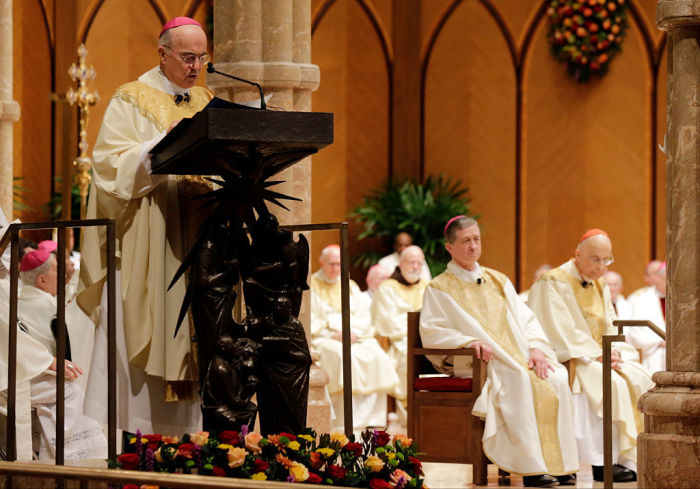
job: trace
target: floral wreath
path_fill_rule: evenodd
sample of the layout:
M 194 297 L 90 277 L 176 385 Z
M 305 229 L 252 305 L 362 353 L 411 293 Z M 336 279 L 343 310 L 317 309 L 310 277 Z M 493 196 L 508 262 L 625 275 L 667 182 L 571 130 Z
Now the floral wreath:
M 567 64 L 568 72 L 580 82 L 588 80 L 592 74 L 604 76 L 614 55 L 621 50 L 621 45 L 627 26 L 627 0 L 551 0 L 547 13 L 550 25 L 548 37 L 553 55 Z
M 423 480 L 424 476 L 416 445 L 413 440 L 402 434 L 391 435 L 381 430 L 365 430 L 357 443 L 353 434 L 348 437 L 340 433 L 318 435 L 308 427 L 298 434 L 281 433 L 264 437 L 249 430 L 244 424 L 239 431 L 224 431 L 215 436 L 203 431 L 185 435 L 181 438 L 152 434 L 130 436 L 125 452 L 116 459 L 108 461 L 111 468 L 171 473 L 191 473 L 214 476 L 341 486 L 362 487 L 372 489 L 427 489 Z M 124 484 L 121 489 L 140 489 L 137 484 Z

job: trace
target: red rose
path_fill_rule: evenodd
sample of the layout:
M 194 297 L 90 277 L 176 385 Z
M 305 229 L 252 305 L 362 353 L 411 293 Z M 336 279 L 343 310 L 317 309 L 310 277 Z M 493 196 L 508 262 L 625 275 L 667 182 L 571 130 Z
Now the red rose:
M 423 475 L 422 466 L 422 464 L 420 460 L 412 456 L 409 456 L 409 462 L 413 464 L 414 470 L 415 471 L 417 475 Z
M 369 487 L 372 489 L 392 489 L 392 486 L 386 481 L 382 479 L 378 478 L 374 478 L 369 481 Z
M 281 437 L 286 437 L 290 442 L 295 441 L 296 441 L 296 436 L 292 434 L 283 432 L 278 435 Z
M 362 454 L 362 447 L 359 443 L 353 442 L 348 442 L 343 448 L 343 450 L 350 452 L 356 457 L 360 457 Z
M 226 430 L 219 433 L 218 438 L 222 444 L 228 444 L 234 446 L 238 446 L 240 442 L 240 436 L 238 431 Z
M 134 453 L 127 453 L 119 456 L 118 458 L 118 462 L 121 466 L 122 469 L 127 470 L 133 470 L 137 469 L 140 461 L 140 457 Z
M 322 478 L 318 475 L 316 473 L 310 472 L 309 471 L 309 476 L 306 481 L 303 482 L 313 484 L 319 484 L 322 482 Z
M 226 475 L 226 471 L 222 468 L 218 466 L 214 466 L 212 470 L 213 475 L 216 476 L 221 477 L 225 477 Z
M 269 468 L 269 464 L 265 461 L 263 459 L 257 458 L 254 462 L 254 472 L 261 472 L 266 470 Z
M 345 476 L 347 471 L 343 467 L 336 465 L 330 465 L 328 468 L 328 472 L 329 474 L 333 479 L 340 480 L 344 479 Z
M 376 442 L 377 446 L 384 446 L 388 444 L 391 438 L 391 436 L 385 431 L 381 431 L 377 430 L 376 433 L 375 438 L 376 436 Z
M 176 456 L 181 456 L 186 458 L 191 459 L 193 455 L 194 445 L 193 443 L 184 443 L 179 446 L 179 447 L 177 451 Z
M 122 485 L 122 489 L 139 489 L 139 486 L 135 484 L 129 483 L 131 484 L 127 484 L 123 486 Z
M 158 434 L 151 434 L 149 435 L 142 435 L 144 436 L 142 437 L 147 439 L 146 447 L 154 451 L 158 449 L 159 446 L 162 439 L 162 435 Z

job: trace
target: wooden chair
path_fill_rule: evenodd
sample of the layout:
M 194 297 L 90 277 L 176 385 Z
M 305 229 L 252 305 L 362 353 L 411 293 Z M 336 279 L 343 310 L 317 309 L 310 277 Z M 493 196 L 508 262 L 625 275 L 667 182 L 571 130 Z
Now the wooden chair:
M 476 358 L 474 349 L 469 348 L 452 350 L 422 348 L 419 332 L 419 312 L 408 313 L 407 335 L 408 345 L 407 352 L 408 400 L 407 422 L 408 436 L 414 439 L 420 451 L 426 453 L 419 458 L 427 462 L 469 463 L 473 465 L 473 483 L 477 485 L 486 485 L 488 460 L 483 453 L 482 442 L 484 423 L 480 418 L 471 415 L 471 411 L 486 379 L 486 363 Z M 420 374 L 436 372 L 424 355 L 446 355 L 469 356 L 473 358 L 473 379 L 443 378 L 419 378 Z

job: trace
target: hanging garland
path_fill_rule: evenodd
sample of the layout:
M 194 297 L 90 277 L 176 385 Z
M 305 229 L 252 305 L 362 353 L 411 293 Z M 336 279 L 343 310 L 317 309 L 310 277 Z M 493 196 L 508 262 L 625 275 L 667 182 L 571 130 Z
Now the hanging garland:
M 550 25 L 548 37 L 554 56 L 567 64 L 568 72 L 580 82 L 586 81 L 593 75 L 604 76 L 614 55 L 621 50 L 622 40 L 627 27 L 627 0 L 551 0 L 547 13 L 549 18 Z

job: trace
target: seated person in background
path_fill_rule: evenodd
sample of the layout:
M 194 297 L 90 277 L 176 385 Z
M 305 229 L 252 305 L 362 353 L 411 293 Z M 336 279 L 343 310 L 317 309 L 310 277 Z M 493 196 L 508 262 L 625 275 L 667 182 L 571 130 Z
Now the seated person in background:
M 385 426 L 387 421 L 387 395 L 397 387 L 399 380 L 388 355 L 380 346 L 375 337 L 375 331 L 371 324 L 369 305 L 362 297 L 360 290 L 356 283 L 350 279 L 350 320 L 352 335 L 351 355 L 352 373 L 353 415 L 355 428 L 363 428 L 367 426 Z M 340 264 L 340 249 L 338 245 L 330 245 L 323 249 L 320 259 L 321 268 L 312 275 L 310 283 L 311 303 L 311 345 L 320 355 L 320 365 L 329 376 L 328 388 L 335 416 L 331 422 L 333 430 L 342 429 L 343 416 L 342 335 Z
M 629 298 L 629 313 L 627 318 L 632 319 L 650 320 L 661 329 L 665 331 L 665 305 L 666 283 L 666 268 L 665 263 L 661 263 L 660 267 L 649 274 L 652 285 L 641 290 Z M 648 328 L 632 327 L 624 330 L 627 339 L 634 347 L 642 350 L 642 363 L 651 373 L 666 370 L 666 360 L 665 341 Z
M 424 348 L 475 348 L 477 357 L 487 362 L 487 379 L 471 413 L 485 419 L 482 445 L 486 456 L 505 471 L 523 475 L 524 485 L 528 487 L 547 487 L 559 484 L 574 484 L 579 466 L 575 438 L 571 429 L 573 421 L 573 406 L 567 370 L 559 363 L 540 325 L 532 312 L 518 296 L 510 280 L 502 273 L 480 266 L 481 245 L 479 225 L 474 219 L 459 215 L 448 222 L 444 231 L 447 250 L 452 258 L 445 271 L 426 287 L 420 321 L 420 335 Z M 437 370 L 443 373 L 460 375 L 452 357 L 429 357 Z
M 655 288 L 654 281 L 654 275 L 661 267 L 665 262 L 657 260 L 651 260 L 647 265 L 644 272 L 643 276 L 643 280 L 646 286 L 636 290 L 631 293 L 627 298 L 628 301 L 632 299 L 634 295 L 644 292 L 646 290 L 652 290 Z
M 543 274 L 552 268 L 550 264 L 543 264 L 534 271 L 533 278 L 533 283 L 537 281 Z M 526 304 L 527 302 L 529 293 L 529 289 L 519 292 L 519 296 Z
M 17 333 L 17 450 L 18 460 L 30 460 L 32 456 L 31 417 L 30 408 L 36 408 L 41 430 L 39 458 L 48 459 L 55 457 L 56 389 L 55 373 L 57 365 L 55 354 L 55 343 L 42 336 L 40 340 L 31 336 L 27 327 L 20 321 Z M 65 361 L 65 459 L 86 458 L 107 458 L 107 443 L 99 423 L 82 415 L 83 391 L 75 381 L 84 371 L 70 360 Z M 0 263 L 0 370 L 6 375 L 0 375 L 0 395 L 4 396 L 7 386 L 7 350 L 9 307 L 9 282 L 7 270 Z M 22 263 L 26 270 L 20 273 L 31 272 L 31 264 L 37 264 L 43 258 L 48 265 L 48 271 L 43 272 L 44 277 L 32 282 L 50 290 L 52 263 L 48 254 L 35 250 L 26 255 Z M 35 286 L 25 286 L 23 290 L 32 290 Z M 50 323 L 51 315 L 41 323 Z M 41 253 L 38 259 L 31 253 Z M 35 305 L 31 302 L 25 305 L 31 308 Z M 55 315 L 55 301 L 51 314 Z
M 423 302 L 423 295 L 427 282 L 421 278 L 421 271 L 425 262 L 423 252 L 419 247 L 411 245 L 403 250 L 400 255 L 399 265 L 390 278 L 381 283 L 374 296 L 372 307 L 372 322 L 378 334 L 388 338 L 390 342 L 389 353 L 399 377 L 400 383 L 393 395 L 398 400 L 405 401 L 407 393 L 407 313 L 420 310 Z
M 616 314 L 617 318 L 622 319 L 630 319 L 630 307 L 629 303 L 622 293 L 623 287 L 623 280 L 621 275 L 616 272 L 608 270 L 603 276 L 604 279 L 607 284 L 610 291 L 611 301 Z M 631 330 L 626 330 L 625 333 L 626 333 Z
M 390 274 L 394 273 L 399 263 L 400 253 L 407 247 L 413 245 L 413 239 L 407 232 L 401 232 L 396 235 L 394 246 L 394 251 L 393 253 L 382 258 L 378 262 L 378 264 L 383 267 Z M 432 277 L 426 262 L 424 264 L 421 271 L 421 277 L 426 283 L 430 281 Z
M 593 476 L 596 481 L 603 481 L 602 364 L 602 335 L 618 333 L 611 325 L 615 315 L 608 287 L 602 277 L 613 260 L 611 239 L 601 229 L 591 229 L 582 236 L 576 248 L 574 258 L 543 275 L 531 288 L 528 304 L 539 320 L 560 361 L 572 360 L 576 367 L 576 378 L 572 387 L 574 395 L 575 419 L 572 431 L 576 433 L 580 462 L 593 465 Z M 627 343 L 615 343 L 612 352 L 613 459 L 616 463 L 613 472 L 614 482 L 636 481 L 637 437 L 643 426 L 643 419 L 636 406 L 640 395 L 654 386 L 648 373 L 638 362 L 638 352 Z
M 370 267 L 367 273 L 366 280 L 367 285 L 368 289 L 362 292 L 362 293 L 368 300 L 371 304 L 375 292 L 381 283 L 389 277 L 392 273 L 387 272 L 385 268 L 377 264 Z

